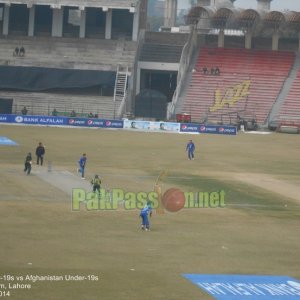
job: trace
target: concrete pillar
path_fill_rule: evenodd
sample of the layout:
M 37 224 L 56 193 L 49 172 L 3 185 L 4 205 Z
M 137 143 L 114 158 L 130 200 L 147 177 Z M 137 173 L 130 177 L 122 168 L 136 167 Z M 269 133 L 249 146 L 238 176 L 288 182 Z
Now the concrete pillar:
M 298 51 L 300 52 L 300 31 L 298 37 L 299 43 L 299 47 Z
M 139 67 L 137 68 L 136 81 L 136 88 L 135 95 L 138 95 L 140 92 L 141 76 L 141 68 Z
M 143 29 L 146 30 L 147 28 L 147 7 L 148 2 L 147 0 L 143 0 L 140 2 L 139 11 L 139 30 Z
M 270 10 L 271 6 L 271 1 L 273 0 L 257 0 L 257 8 L 258 12 L 260 10 Z
M 3 17 L 3 35 L 8 35 L 9 27 L 9 21 L 10 9 L 10 5 L 5 4 L 4 6 Z
M 106 12 L 106 16 L 105 31 L 105 39 L 111 39 L 112 27 L 112 9 L 108 9 Z
M 138 37 L 139 27 L 139 10 L 138 10 L 134 13 L 133 20 L 133 24 L 132 37 L 132 41 L 137 41 Z
M 279 33 L 278 31 L 274 31 L 273 35 L 272 36 L 272 50 L 276 51 L 278 50 L 279 42 Z
M 35 36 L 34 35 L 35 18 L 35 7 L 33 4 L 33 6 L 29 8 L 29 19 L 28 32 L 28 36 L 33 37 L 31 36 Z
M 220 31 L 218 37 L 218 47 L 220 48 L 224 48 L 225 42 L 225 36 L 224 29 L 220 29 Z
M 62 37 L 63 27 L 63 7 L 61 8 L 53 8 L 52 26 L 52 37 Z
M 79 38 L 85 38 L 86 30 L 86 12 L 85 8 L 81 8 L 80 11 L 81 12 L 80 17 L 80 27 Z
M 171 27 L 175 26 L 176 22 L 177 10 L 177 0 L 165 0 L 165 8 L 164 25 L 166 27 Z
M 245 35 L 245 48 L 247 49 L 251 49 L 252 47 L 252 33 L 250 30 L 246 32 Z

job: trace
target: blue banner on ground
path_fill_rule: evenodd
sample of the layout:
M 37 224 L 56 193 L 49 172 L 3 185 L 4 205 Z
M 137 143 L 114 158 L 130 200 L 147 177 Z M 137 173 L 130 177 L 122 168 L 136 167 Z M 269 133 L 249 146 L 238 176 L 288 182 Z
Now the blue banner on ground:
M 14 146 L 18 144 L 12 140 L 11 140 L 8 138 L 4 136 L 0 136 L 0 145 L 5 145 Z
M 184 277 L 218 300 L 277 300 L 295 300 L 300 298 L 300 281 L 290 277 L 284 276 L 270 276 L 248 275 L 220 275 L 198 274 L 183 274 Z

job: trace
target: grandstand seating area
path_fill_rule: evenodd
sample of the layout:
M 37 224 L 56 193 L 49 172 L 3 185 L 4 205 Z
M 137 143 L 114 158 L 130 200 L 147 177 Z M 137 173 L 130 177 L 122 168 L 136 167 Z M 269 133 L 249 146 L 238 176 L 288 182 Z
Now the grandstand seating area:
M 125 65 L 132 69 L 136 51 L 137 43 L 132 41 L 128 41 L 124 39 L 114 40 L 85 39 L 44 37 L 21 37 L 9 36 L 0 38 L 1 45 L 0 50 L 0 65 L 44 67 L 71 69 L 106 70 L 116 70 L 118 64 Z M 13 56 L 14 48 L 22 46 L 25 48 L 25 57 Z
M 4 98 L 13 99 L 13 104 L 12 113 L 21 114 L 21 110 L 25 105 L 28 110 L 28 114 L 37 115 L 51 115 L 53 110 L 56 109 L 59 113 L 59 115 L 69 115 L 73 109 L 79 116 L 86 116 L 91 112 L 94 114 L 98 114 L 99 118 L 103 118 L 110 119 L 114 118 L 120 104 L 119 102 L 114 103 L 113 97 L 82 95 L 71 95 L 52 93 L 16 92 L 0 91 L 0 97 Z
M 145 36 L 145 40 L 140 54 L 139 61 L 156 62 L 175 63 L 179 63 L 183 47 L 186 41 L 188 36 L 184 34 L 165 33 L 147 32 Z
M 241 118 L 250 119 L 256 119 L 257 123 L 261 124 L 265 123 L 269 113 L 274 103 L 293 64 L 295 57 L 294 52 L 286 52 L 263 50 L 254 50 L 226 48 L 201 48 L 198 57 L 186 95 L 182 112 L 191 114 L 192 121 L 197 122 L 202 122 L 207 119 L 210 122 L 235 123 L 238 114 Z M 220 75 L 210 75 L 211 68 L 219 67 Z M 203 74 L 203 67 L 207 67 L 209 74 Z
M 300 126 L 300 69 L 299 69 L 296 77 L 293 82 L 290 90 L 278 114 L 275 119 L 277 122 L 292 125 L 296 125 Z
M 137 43 L 132 41 L 128 41 L 124 39 L 112 40 L 41 37 L 23 37 L 10 36 L 0 38 L 0 65 L 11 66 L 25 66 L 50 68 L 73 69 L 110 71 L 116 71 L 119 65 L 127 66 L 130 72 L 133 68 L 136 52 Z M 24 105 L 28 108 L 28 113 L 34 114 L 49 115 L 55 107 L 62 114 L 69 113 L 73 110 L 84 115 L 92 112 L 99 115 L 100 118 L 114 118 L 120 103 L 115 103 L 112 96 L 102 96 L 93 94 L 86 94 L 74 95 L 74 92 L 66 95 L 67 91 L 59 93 L 47 91 L 47 93 L 39 92 L 28 92 L 0 90 L 0 97 L 13 99 L 13 113 L 19 113 Z M 22 46 L 25 48 L 25 57 L 13 56 L 14 49 Z

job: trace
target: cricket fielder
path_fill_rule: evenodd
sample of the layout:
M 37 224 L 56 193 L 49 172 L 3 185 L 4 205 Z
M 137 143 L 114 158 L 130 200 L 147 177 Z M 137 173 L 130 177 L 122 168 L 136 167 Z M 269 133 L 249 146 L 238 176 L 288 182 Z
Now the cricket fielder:
M 78 170 L 81 174 L 81 178 L 84 179 L 85 179 L 84 175 L 86 162 L 87 160 L 86 154 L 84 153 L 80 158 L 78 162 L 79 166 L 79 169 Z
M 148 216 L 148 214 L 151 218 L 152 214 L 151 202 L 147 202 L 147 203 L 141 211 L 140 214 L 140 216 L 142 219 L 141 229 L 146 231 L 150 231 L 150 225 Z
M 190 140 L 187 145 L 186 147 L 186 151 L 188 151 L 188 159 L 190 160 L 194 160 L 194 156 L 195 146 L 192 140 Z

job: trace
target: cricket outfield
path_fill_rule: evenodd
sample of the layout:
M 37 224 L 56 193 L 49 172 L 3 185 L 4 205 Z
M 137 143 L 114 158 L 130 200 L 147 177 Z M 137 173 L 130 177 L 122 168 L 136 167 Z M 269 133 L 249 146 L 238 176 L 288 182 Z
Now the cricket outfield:
M 136 132 L 117 130 L 12 126 L 0 125 L 0 134 L 16 142 L 18 146 L 0 146 L 0 254 L 0 291 L 10 292 L 9 299 L 82 300 L 102 299 L 143 300 L 162 299 L 166 300 L 199 299 L 214 299 L 181 276 L 185 273 L 212 274 L 233 274 L 284 275 L 300 279 L 300 236 L 300 160 L 300 135 L 276 134 L 263 135 L 242 133 L 235 136 L 195 135 Z M 144 202 L 144 195 L 153 192 L 155 183 L 161 171 L 166 173 L 160 184 L 162 192 L 175 187 L 191 196 L 223 194 L 225 205 L 214 207 L 186 206 L 178 212 L 154 213 L 151 219 L 151 232 L 140 231 L 139 206 L 126 206 L 126 201 L 116 201 L 117 209 L 86 209 L 85 201 L 81 201 L 79 210 L 72 210 L 72 188 L 91 192 L 89 181 L 96 173 L 101 176 L 103 188 L 107 191 L 118 190 L 131 197 L 141 197 L 136 201 Z M 45 166 L 39 167 L 33 163 L 32 174 L 28 176 L 24 175 L 23 164 L 26 153 L 33 152 L 40 141 L 46 146 Z M 81 180 L 76 173 L 78 159 L 83 152 L 87 153 L 86 180 Z M 186 142 L 192 137 L 196 145 L 195 160 L 189 162 L 185 150 Z M 52 161 L 52 170 L 48 173 L 47 161 Z M 195 203 L 196 196 L 190 202 Z

